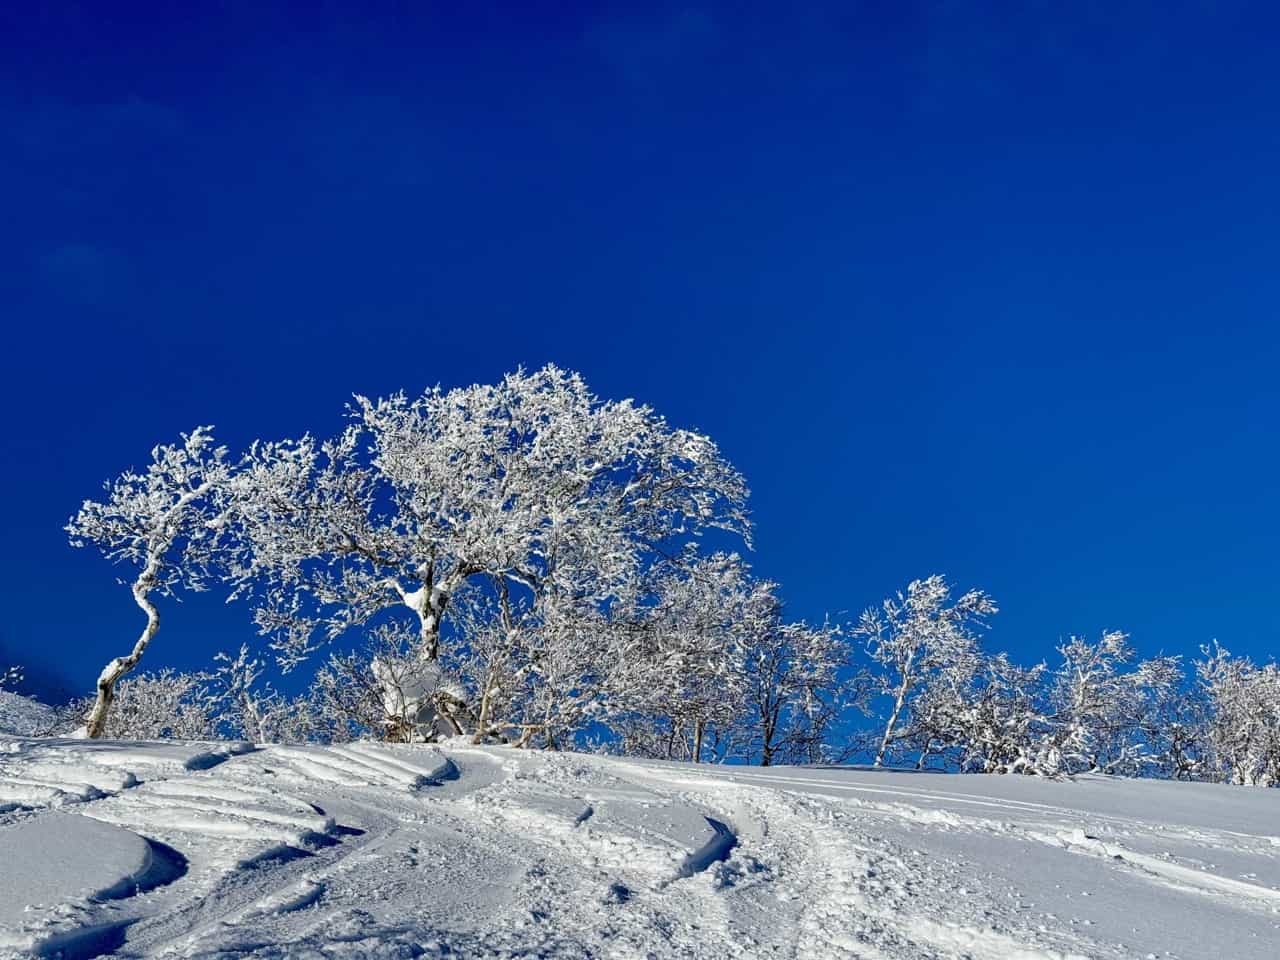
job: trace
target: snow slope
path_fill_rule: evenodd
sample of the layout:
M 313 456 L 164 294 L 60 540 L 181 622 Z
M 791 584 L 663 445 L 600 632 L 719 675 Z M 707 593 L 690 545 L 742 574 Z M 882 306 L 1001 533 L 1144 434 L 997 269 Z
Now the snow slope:
M 1079 957 L 1275 958 L 1280 955 L 1280 792 L 1089 777 L 1076 782 L 805 768 L 713 768 L 473 747 L 458 740 L 436 748 L 361 743 L 332 748 L 168 743 L 111 743 L 0 737 L 0 954 L 13 956 L 320 957 L 654 957 L 981 958 L 987 960 L 1062 960 Z

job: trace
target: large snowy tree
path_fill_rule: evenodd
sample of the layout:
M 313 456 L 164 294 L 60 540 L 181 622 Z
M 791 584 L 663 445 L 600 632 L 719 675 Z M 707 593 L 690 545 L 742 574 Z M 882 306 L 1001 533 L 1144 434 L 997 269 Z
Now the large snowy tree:
M 539 622 L 553 623 L 569 603 L 577 610 L 604 609 L 656 562 L 679 554 L 694 538 L 713 528 L 749 538 L 745 482 L 706 435 L 671 427 L 650 408 L 628 401 L 601 401 L 578 376 L 550 366 L 534 372 L 516 371 L 497 383 L 374 400 L 356 397 L 350 426 L 334 440 L 320 444 L 310 437 L 254 447 L 236 489 L 243 551 L 235 566 L 240 586 L 260 591 L 259 622 L 287 660 L 303 657 L 316 642 L 315 627 L 332 637 L 392 607 L 410 610 L 417 623 L 420 657 L 439 660 L 451 601 L 466 587 L 497 590 L 518 620 L 537 610 Z M 455 723 L 466 710 L 443 690 L 435 705 Z M 558 632 L 563 642 L 572 642 L 573 632 Z
M 975 650 L 945 665 L 912 705 L 913 746 L 919 749 L 917 768 L 923 768 L 933 759 L 941 759 L 945 765 L 969 772 L 1051 774 L 1058 772 L 1043 765 L 1042 740 L 1048 724 L 1043 704 L 1042 683 L 1046 668 L 1043 663 L 1030 668 L 1018 667 L 1005 653 L 991 654 Z

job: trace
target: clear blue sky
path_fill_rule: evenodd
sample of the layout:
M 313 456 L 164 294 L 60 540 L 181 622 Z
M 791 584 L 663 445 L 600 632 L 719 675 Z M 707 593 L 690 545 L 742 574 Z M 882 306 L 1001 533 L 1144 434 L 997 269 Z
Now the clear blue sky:
M 856 611 L 912 577 L 940 571 L 1001 601 L 991 642 L 1034 660 L 1066 633 L 1128 628 L 1140 650 L 1190 652 L 1211 637 L 1263 659 L 1280 648 L 1280 509 L 1277 504 L 1280 337 L 1280 74 L 1272 3 L 882 3 L 581 6 L 380 5 L 86 5 L 9 4 L 0 15 L 0 305 L 5 331 L 0 371 L 7 420 L 0 488 L 0 645 L 80 689 L 134 638 L 140 617 L 102 559 L 67 547 L 60 526 L 100 482 L 195 423 L 215 423 L 226 442 L 336 429 L 347 396 L 491 380 L 519 364 L 575 367 L 605 397 L 633 396 L 716 438 L 753 484 L 758 572 L 780 580 L 794 616 Z M 149 665 L 193 665 L 251 635 L 245 608 L 170 603 Z

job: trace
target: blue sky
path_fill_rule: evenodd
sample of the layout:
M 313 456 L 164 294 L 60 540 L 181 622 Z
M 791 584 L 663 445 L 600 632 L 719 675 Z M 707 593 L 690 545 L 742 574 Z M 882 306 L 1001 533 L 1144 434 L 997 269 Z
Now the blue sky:
M 196 423 L 215 423 L 226 442 L 337 429 L 347 396 L 492 380 L 519 363 L 579 369 L 604 397 L 635 397 L 716 438 L 753 484 L 758 572 L 781 581 L 794 616 L 852 613 L 913 577 L 940 571 L 1001 601 L 990 641 L 1033 661 L 1067 633 L 1127 628 L 1141 651 L 1191 652 L 1209 638 L 1264 659 L 1279 647 L 1280 513 L 1276 505 L 1280 274 L 1280 87 L 1274 7 L 1266 3 L 900 4 L 552 5 L 429 10 L 430 5 L 230 5 L 218 11 L 52 4 L 0 11 L 0 302 L 6 329 L 0 375 L 6 410 L 0 646 L 78 690 L 133 639 L 140 617 L 102 559 L 66 546 L 61 524 L 102 481 Z M 212 601 L 169 606 L 149 664 L 196 666 L 251 635 L 247 610 Z

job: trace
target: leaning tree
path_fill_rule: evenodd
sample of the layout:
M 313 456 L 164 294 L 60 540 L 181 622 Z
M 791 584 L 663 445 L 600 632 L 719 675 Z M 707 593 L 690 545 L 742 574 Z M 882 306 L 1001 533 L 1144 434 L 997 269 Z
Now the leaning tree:
M 85 725 L 89 738 L 102 737 L 118 682 L 136 667 L 159 627 L 159 612 L 152 598 L 172 595 L 180 589 L 199 591 L 205 589 L 224 529 L 226 494 L 233 469 L 224 447 L 215 445 L 211 427 L 200 427 L 181 435 L 181 443 L 156 446 L 151 452 L 151 463 L 141 472 L 131 469 L 105 484 L 107 495 L 103 501 L 86 500 L 65 528 L 74 546 L 96 545 L 109 560 L 133 566 L 137 571 L 128 585 L 134 601 L 146 616 L 146 624 L 129 653 L 109 660 L 96 681 L 96 695 Z
M 901 725 L 913 699 L 936 682 L 946 666 L 973 655 L 977 648 L 975 629 L 984 626 L 987 617 L 998 611 L 995 602 L 981 590 L 970 590 L 953 602 L 950 586 L 942 576 L 936 574 L 922 580 L 912 581 L 905 592 L 884 600 L 880 608 L 870 607 L 861 616 L 854 633 L 866 639 L 868 654 L 881 668 L 879 679 L 883 693 L 892 699 L 892 705 L 875 757 L 875 766 L 882 766 L 892 746 L 912 731 L 909 725 L 904 733 Z

